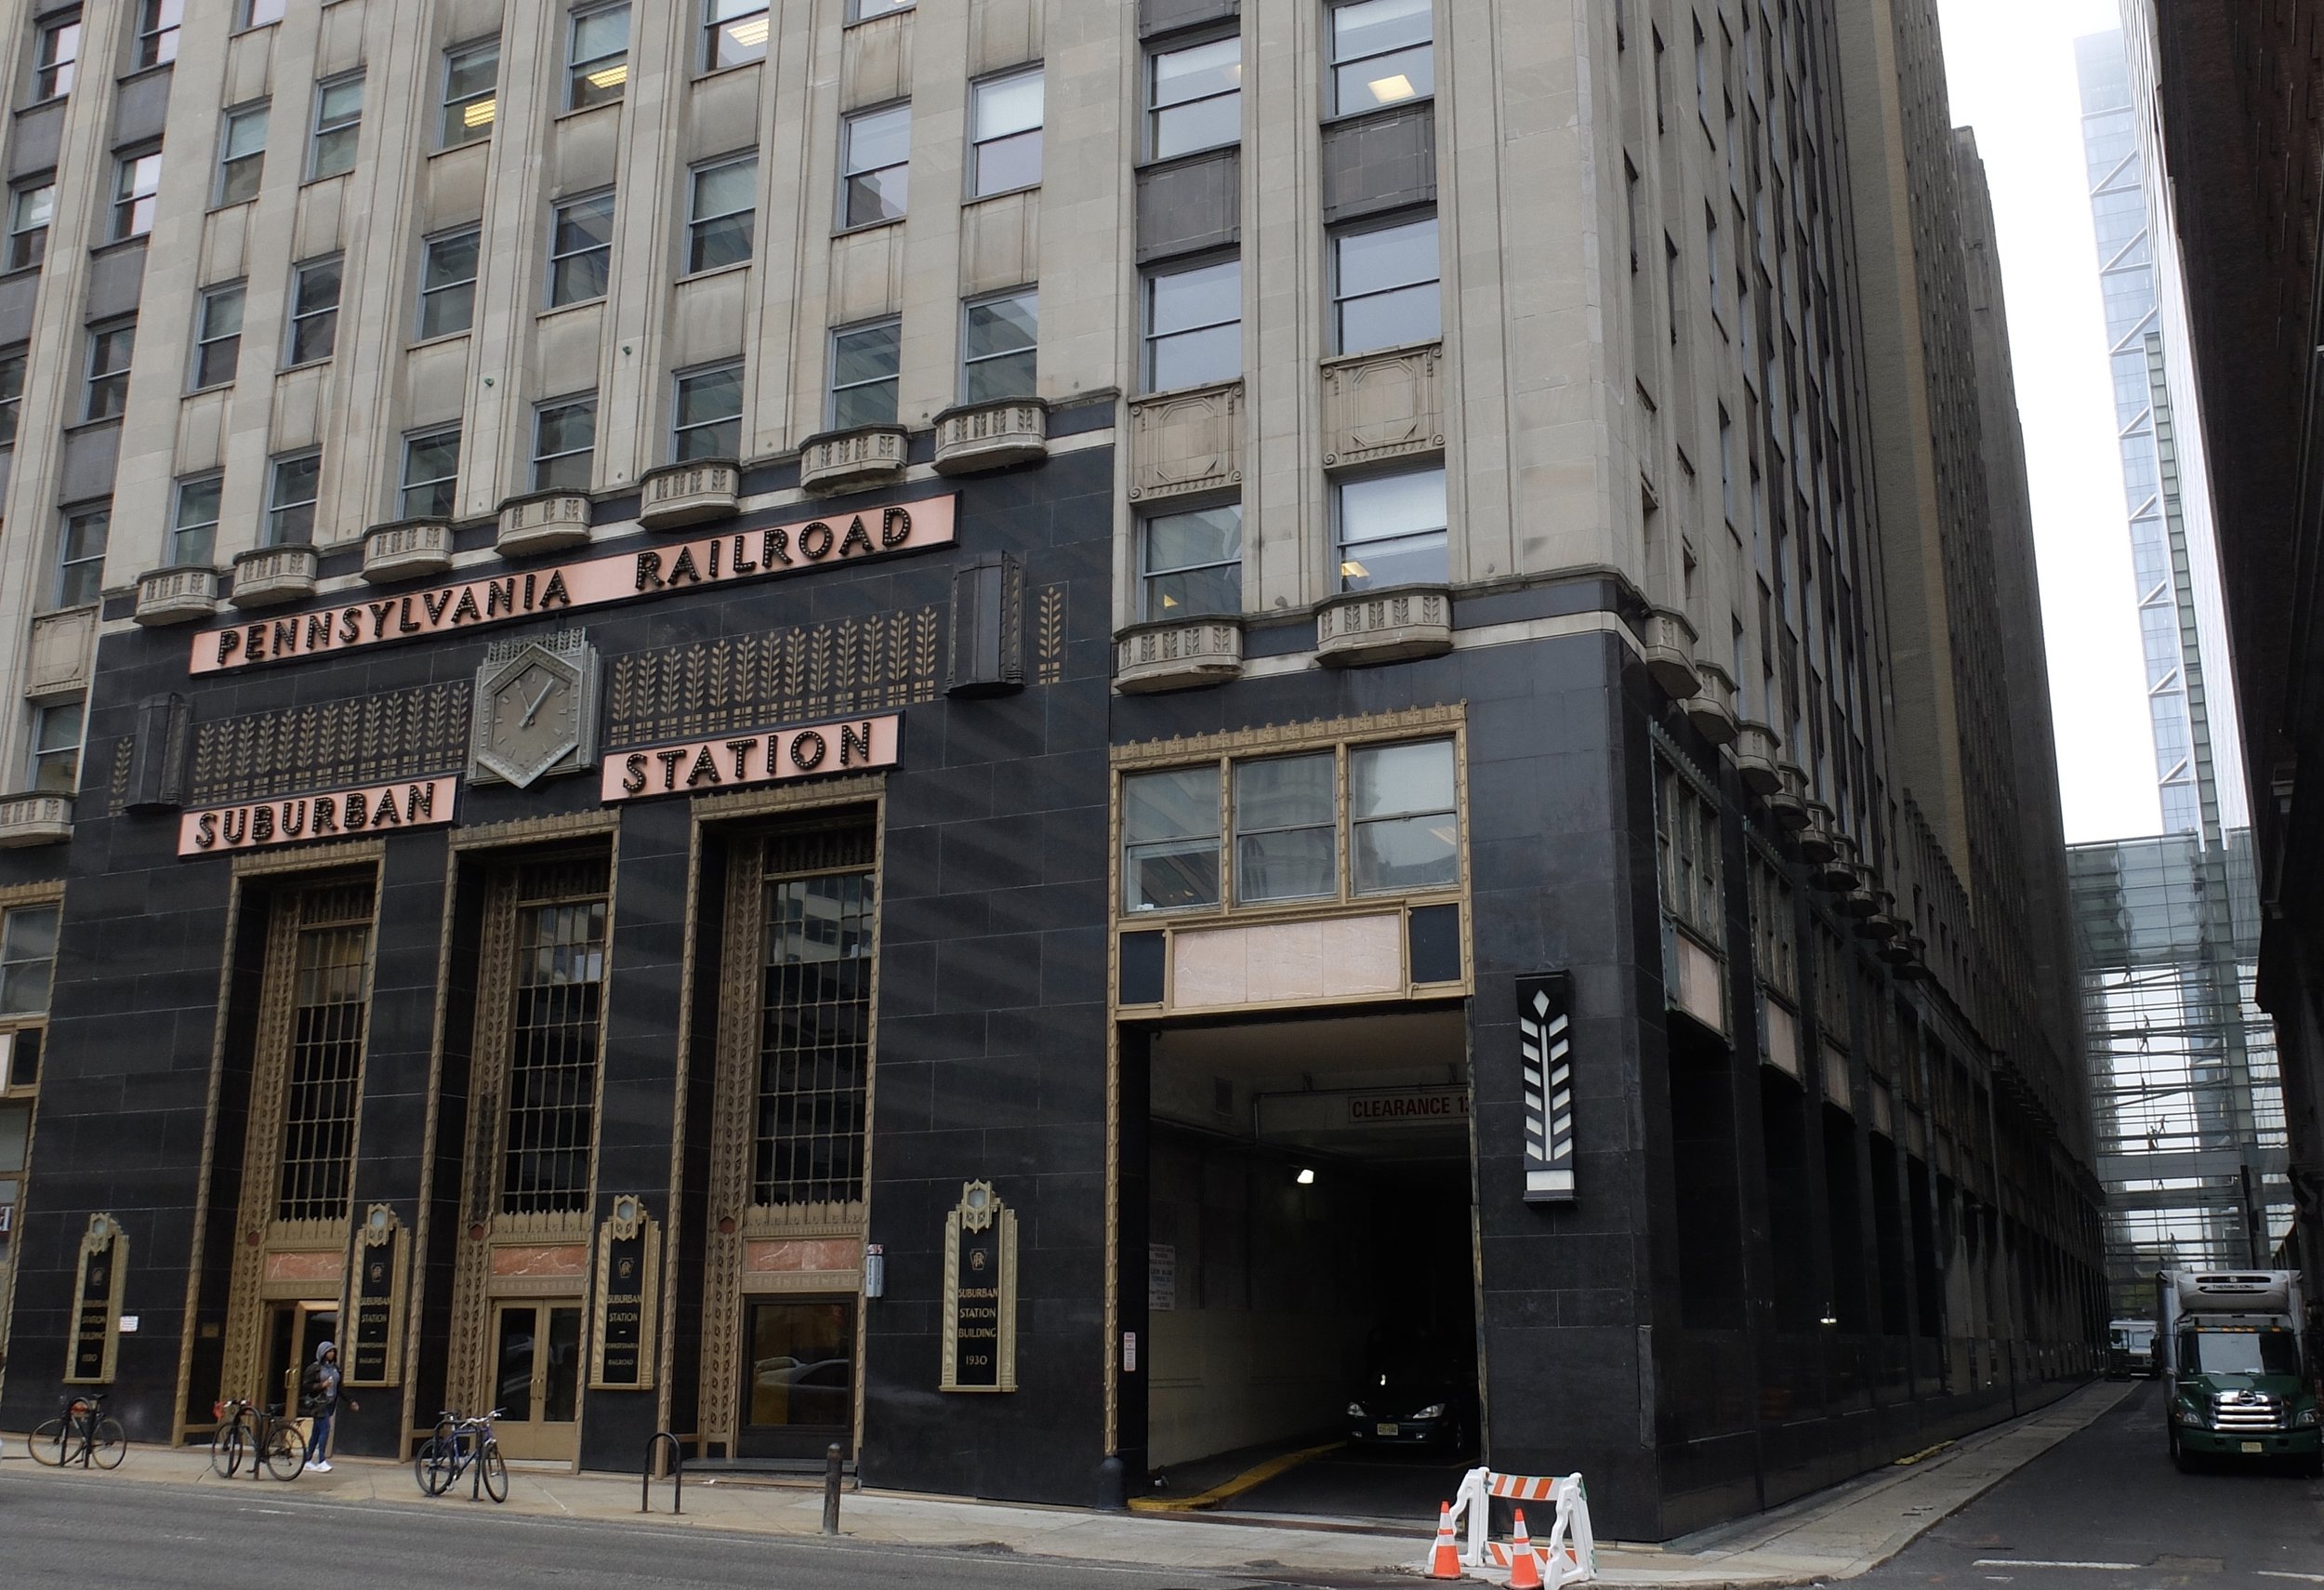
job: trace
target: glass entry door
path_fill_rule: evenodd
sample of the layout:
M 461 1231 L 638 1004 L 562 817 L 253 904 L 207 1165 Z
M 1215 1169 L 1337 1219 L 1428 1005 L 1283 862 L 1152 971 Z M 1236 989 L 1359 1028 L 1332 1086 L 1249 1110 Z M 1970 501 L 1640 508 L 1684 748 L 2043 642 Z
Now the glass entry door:
M 298 1416 L 298 1385 L 323 1342 L 338 1343 L 337 1302 L 273 1302 L 268 1309 L 268 1371 L 258 1400 L 293 1417 Z M 341 1344 L 339 1357 L 344 1367 L 348 1351 Z
M 576 1299 L 510 1302 L 496 1306 L 494 1321 L 494 1406 L 503 1411 L 495 1434 L 504 1451 L 509 1458 L 574 1461 L 577 1458 L 577 1422 L 582 1372 L 582 1304 Z
M 832 1441 L 852 1454 L 854 1402 L 855 1301 L 852 1296 L 745 1300 L 743 1373 L 737 1455 L 746 1458 L 822 1458 Z

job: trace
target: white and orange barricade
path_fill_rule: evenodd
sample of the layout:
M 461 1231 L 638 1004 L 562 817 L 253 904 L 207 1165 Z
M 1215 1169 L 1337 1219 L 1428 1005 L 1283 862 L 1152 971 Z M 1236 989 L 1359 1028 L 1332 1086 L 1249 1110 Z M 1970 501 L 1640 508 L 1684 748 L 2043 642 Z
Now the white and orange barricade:
M 1583 1477 L 1578 1473 L 1564 1477 L 1530 1477 L 1500 1474 L 1482 1466 L 1468 1472 L 1450 1505 L 1450 1520 L 1466 1525 L 1462 1563 L 1474 1577 L 1492 1578 L 1511 1570 L 1513 1544 L 1490 1539 L 1491 1504 L 1495 1499 L 1554 1506 L 1554 1520 L 1548 1532 L 1528 1542 L 1545 1590 L 1559 1590 L 1565 1585 L 1596 1582 L 1597 1572 L 1595 1546 Z

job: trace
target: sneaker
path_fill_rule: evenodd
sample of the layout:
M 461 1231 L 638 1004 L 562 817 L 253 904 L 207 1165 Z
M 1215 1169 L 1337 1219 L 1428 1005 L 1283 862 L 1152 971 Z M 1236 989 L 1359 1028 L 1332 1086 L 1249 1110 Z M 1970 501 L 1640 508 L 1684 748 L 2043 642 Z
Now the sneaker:
M 319 1473 L 328 1473 L 333 1472 L 332 1465 L 326 1461 L 317 1461 L 307 1465 L 311 1471 Z

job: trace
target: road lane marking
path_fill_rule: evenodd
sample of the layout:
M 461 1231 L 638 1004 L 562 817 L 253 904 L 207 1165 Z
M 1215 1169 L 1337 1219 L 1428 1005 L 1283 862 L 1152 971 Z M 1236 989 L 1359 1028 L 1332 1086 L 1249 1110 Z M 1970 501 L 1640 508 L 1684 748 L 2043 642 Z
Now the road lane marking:
M 2115 1571 L 2136 1571 L 2144 1565 L 2122 1562 L 2029 1559 L 1975 1559 L 1971 1566 L 1985 1567 L 2037 1568 Z
M 2290 1580 L 2317 1583 L 2324 1583 L 2324 1574 L 2278 1570 L 2255 1570 L 2259 1576 Z

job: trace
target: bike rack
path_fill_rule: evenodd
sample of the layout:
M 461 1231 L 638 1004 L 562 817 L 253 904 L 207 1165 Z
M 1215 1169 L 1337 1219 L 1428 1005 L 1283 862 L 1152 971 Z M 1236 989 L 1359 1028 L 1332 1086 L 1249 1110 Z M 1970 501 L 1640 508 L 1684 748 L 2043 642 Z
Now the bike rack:
M 673 1515 L 682 1514 L 682 1492 L 684 1458 L 682 1443 L 673 1432 L 663 1430 L 651 1437 L 646 1447 L 641 1482 L 641 1513 L 651 1513 L 651 1487 L 657 1451 L 662 1443 L 668 1442 L 673 1479 Z

